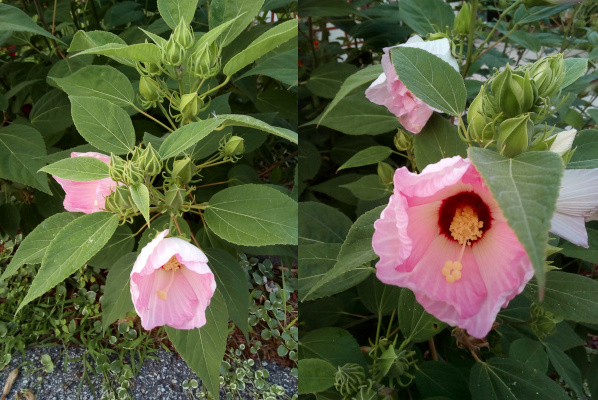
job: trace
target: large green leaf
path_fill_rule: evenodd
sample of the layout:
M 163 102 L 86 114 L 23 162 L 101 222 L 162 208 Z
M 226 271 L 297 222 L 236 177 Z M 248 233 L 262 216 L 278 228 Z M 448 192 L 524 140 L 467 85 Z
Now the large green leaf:
M 41 134 L 35 129 L 25 125 L 16 124 L 12 124 L 5 127 L 0 128 L 0 178 L 6 179 L 33 187 L 44 192 L 51 194 L 46 174 L 38 172 L 40 168 L 45 166 L 43 159 L 46 155 L 46 148 Z
M 134 67 L 137 65 L 137 62 L 146 62 L 160 64 L 161 62 L 161 51 L 157 45 L 150 43 L 144 43 L 129 45 L 125 45 L 117 43 L 108 43 L 103 45 L 83 50 L 76 54 L 75 56 L 79 56 L 85 54 L 104 55 L 122 63 L 122 64 Z
M 584 58 L 568 58 L 564 60 L 564 64 L 566 69 L 565 77 L 561 85 L 560 89 L 563 89 L 570 85 L 583 75 L 584 75 L 587 69 L 588 65 L 588 59 Z
M 73 96 L 69 96 L 72 106 L 72 115 L 75 125 L 81 136 L 92 145 L 100 150 L 117 154 L 126 154 L 135 147 L 135 133 L 132 122 L 126 111 L 107 100 L 93 97 Z
M 567 165 L 567 169 L 577 169 L 598 168 L 598 130 L 583 130 L 577 134 L 571 147 L 576 149 Z
M 581 373 L 579 369 L 568 355 L 561 349 L 554 345 L 547 343 L 546 346 L 546 350 L 551 363 L 556 371 L 561 377 L 575 392 L 580 399 L 585 397 L 582 380 Z
M 268 30 L 254 41 L 246 48 L 231 58 L 223 68 L 223 73 L 228 76 L 232 75 L 264 55 L 278 46 L 294 37 L 298 34 L 298 24 L 296 19 L 292 19 Z
M 539 341 L 526 338 L 514 340 L 509 347 L 509 357 L 517 360 L 532 367 L 542 373 L 546 373 L 548 368 L 548 356 L 543 346 Z
M 65 93 L 57 89 L 52 89 L 35 102 L 30 114 L 30 121 L 33 127 L 39 131 L 43 135 L 48 135 L 62 131 L 73 124 L 71 116 L 69 100 Z
M 417 48 L 397 47 L 390 51 L 391 60 L 399 78 L 414 95 L 432 107 L 454 116 L 459 116 L 464 109 L 467 97 L 465 85 L 462 76 L 450 64 L 425 50 Z
M 129 225 L 119 225 L 110 239 L 101 250 L 96 253 L 86 264 L 109 270 L 125 255 L 133 251 L 135 243 L 135 239 Z
M 150 216 L 149 212 L 150 202 L 149 191 L 147 187 L 142 183 L 138 183 L 130 187 L 130 191 L 132 199 L 135 205 L 139 210 L 142 214 L 149 227 L 150 221 Z
M 78 157 L 66 158 L 46 166 L 39 170 L 68 180 L 82 182 L 93 181 L 103 179 L 109 177 L 109 171 L 108 164 L 94 157 L 89 157 L 82 156 Z
M 401 288 L 396 286 L 383 284 L 376 276 L 371 275 L 364 281 L 357 286 L 359 296 L 362 302 L 370 312 L 380 315 L 380 316 L 391 313 L 393 310 L 397 309 Z
M 287 51 L 260 59 L 256 62 L 256 66 L 243 74 L 237 79 L 241 79 L 248 76 L 257 75 L 263 75 L 271 77 L 290 87 L 298 86 L 298 73 L 297 69 L 298 59 L 298 53 L 296 49 L 292 49 Z
M 243 270 L 236 259 L 224 250 L 213 248 L 204 250 L 210 261 L 210 267 L 215 276 L 218 288 L 223 293 L 230 316 L 234 323 L 247 335 L 249 331 L 248 321 L 249 309 L 249 294 L 247 286 L 247 279 Z
M 375 164 L 384 160 L 390 156 L 393 151 L 390 147 L 384 146 L 372 146 L 360 151 L 354 155 L 348 160 L 338 168 L 337 172 L 343 169 L 357 167 L 367 165 Z
M 178 155 L 203 139 L 207 136 L 222 123 L 222 119 L 218 117 L 188 124 L 169 134 L 162 143 L 159 149 L 159 153 L 162 159 L 167 159 Z
M 500 206 L 510 226 L 525 249 L 534 267 L 535 275 L 540 287 L 539 295 L 542 296 L 545 279 L 545 251 L 547 247 L 548 234 L 559 191 L 560 181 L 563 171 L 563 163 L 561 157 L 551 152 L 530 152 L 521 154 L 514 158 L 506 158 L 497 153 L 490 150 L 479 148 L 469 148 L 469 156 Z
M 299 371 L 299 394 L 313 393 L 323 391 L 333 386 L 335 382 L 335 378 L 336 368 L 327 361 L 315 358 L 300 359 L 298 365 Z
M 0 278 L 0 282 L 12 276 L 22 265 L 29 264 L 37 264 L 41 263 L 44 255 L 48 246 L 56 234 L 60 231 L 70 222 L 76 218 L 77 214 L 69 213 L 59 213 L 48 218 L 42 222 L 28 235 L 25 238 L 18 248 L 10 263 Z
M 225 301 L 219 290 L 217 289 L 206 312 L 206 324 L 200 328 L 189 330 L 180 330 L 165 326 L 168 337 L 187 364 L 199 377 L 206 388 L 218 397 L 220 367 L 226 348 L 228 333 L 228 313 Z
M 477 362 L 471 370 L 469 385 L 473 400 L 529 400 L 533 399 L 542 400 L 548 399 L 553 400 L 568 400 L 569 398 L 563 389 L 555 382 L 539 371 L 514 359 L 491 358 L 488 362 Z
M 353 222 L 347 216 L 337 209 L 328 205 L 316 202 L 299 202 L 299 245 L 319 243 L 342 243 L 344 240 Z
M 174 30 L 179 23 L 182 18 L 185 24 L 189 25 L 193 19 L 198 2 L 198 0 L 158 0 L 157 4 L 160 15 L 164 20 L 168 26 Z
M 297 244 L 298 237 L 297 226 L 298 205 L 292 199 L 275 189 L 262 185 L 249 184 L 226 188 L 210 198 L 208 207 L 205 211 L 205 220 L 210 229 L 220 237 L 232 243 L 251 246 L 262 246 L 276 244 Z
M 446 362 L 434 361 L 428 361 L 417 365 L 415 372 L 415 382 L 423 398 L 427 398 L 431 399 L 438 395 L 438 399 L 443 398 L 466 400 L 470 398 L 470 395 L 465 378 L 460 370 L 454 365 Z
M 378 257 L 373 250 L 371 242 L 374 231 L 374 223 L 379 217 L 384 206 L 381 206 L 367 212 L 358 218 L 351 227 L 337 257 L 337 260 L 333 268 L 328 271 L 323 277 L 312 286 L 308 292 L 303 295 L 303 300 L 310 298 L 317 290 L 342 276 L 358 269 L 363 269 L 363 266 L 369 267 L 369 263 Z
M 451 6 L 442 0 L 401 0 L 399 11 L 400 19 L 422 37 L 435 32 L 444 32 L 446 27 L 452 27 L 455 15 Z
M 58 41 L 62 43 L 59 39 L 39 26 L 26 13 L 15 7 L 0 2 L 0 32 L 28 32 L 44 36 Z
M 306 85 L 311 92 L 318 96 L 326 98 L 334 98 L 339 91 L 346 79 L 348 78 L 357 72 L 357 68 L 351 64 L 335 62 L 331 62 L 320 66 L 313 70 Z
M 104 293 L 100 299 L 102 307 L 102 325 L 105 331 L 107 330 L 110 325 L 117 320 L 125 317 L 127 313 L 135 310 L 131 297 L 130 284 L 130 276 L 132 268 L 138 255 L 137 253 L 128 253 L 119 259 L 110 270 L 107 276 L 105 286 Z
M 135 100 L 135 93 L 129 79 L 121 72 L 111 66 L 101 65 L 92 65 L 83 68 L 64 78 L 53 78 L 53 81 L 64 91 L 71 96 L 87 96 L 104 99 L 122 107 L 133 105 Z
M 387 197 L 392 193 L 392 188 L 384 184 L 381 179 L 377 174 L 370 174 L 359 178 L 358 180 L 339 186 L 349 189 L 354 196 L 360 200 L 371 201 Z
M 217 117 L 222 120 L 224 126 L 235 126 L 252 128 L 275 135 L 288 140 L 296 144 L 298 143 L 298 136 L 296 132 L 284 128 L 273 126 L 253 117 L 246 115 L 228 114 L 224 114 Z
M 556 271 L 551 271 L 546 274 L 546 283 L 543 300 L 541 304 L 544 309 L 571 321 L 594 323 L 598 320 L 598 282 L 594 280 L 580 275 Z M 533 280 L 528 283 L 524 292 L 526 296 L 537 302 L 539 288 L 537 282 Z
M 26 296 L 18 307 L 17 312 L 27 304 L 54 287 L 80 268 L 106 244 L 118 226 L 120 216 L 102 211 L 84 215 L 67 224 L 54 238 L 48 246 L 46 253 L 43 258 L 41 267 L 36 275 Z
M 331 112 L 338 104 L 342 100 L 350 93 L 361 86 L 374 80 L 379 77 L 383 70 L 381 65 L 372 65 L 363 69 L 348 77 L 343 83 L 341 87 L 331 103 L 326 108 L 324 112 L 319 118 L 319 120 L 324 120 L 327 114 Z
M 456 127 L 447 120 L 438 115 L 434 114 L 428 121 L 420 133 L 413 136 L 413 144 L 417 167 L 419 171 L 423 170 L 427 165 L 435 163 L 442 159 L 458 155 L 465 157 L 467 156 L 467 144 L 460 140 Z
M 313 358 L 318 358 L 329 362 L 335 367 L 342 366 L 347 363 L 356 363 L 361 365 L 365 368 L 367 368 L 365 361 L 358 344 L 354 337 L 347 331 L 343 329 L 334 327 L 329 327 L 311 331 L 304 335 L 300 341 L 300 359 Z
M 413 292 L 405 288 L 402 288 L 398 304 L 398 315 L 399 325 L 404 336 L 409 340 L 415 343 L 425 341 L 431 338 L 444 329 L 447 325 L 425 311 L 423 307 L 418 303 Z
M 264 0 L 213 0 L 210 5 L 209 16 L 209 27 L 212 29 L 230 20 L 235 19 L 234 23 L 230 25 L 226 31 L 220 35 L 219 41 L 221 46 L 224 47 L 231 43 L 236 37 L 240 35 L 256 16 L 262 7 Z
M 86 50 L 103 46 L 109 44 L 114 44 L 126 46 L 126 42 L 118 36 L 110 32 L 104 31 L 91 31 L 87 32 L 79 29 L 75 34 L 68 50 L 70 52 Z M 108 56 L 121 64 L 129 65 L 133 67 L 136 65 L 134 61 L 118 56 Z

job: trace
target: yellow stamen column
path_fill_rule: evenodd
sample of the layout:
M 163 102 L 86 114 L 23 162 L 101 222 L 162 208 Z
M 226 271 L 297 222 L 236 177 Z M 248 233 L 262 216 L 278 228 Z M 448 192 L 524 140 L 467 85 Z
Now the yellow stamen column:
M 182 265 L 176 258 L 177 257 L 173 255 L 162 268 L 166 271 L 169 271 L 171 274 L 170 279 L 168 285 L 164 288 L 157 291 L 158 296 L 163 300 L 166 300 L 168 291 L 172 285 L 176 271 L 180 269 Z
M 462 207 L 457 208 L 449 229 L 453 238 L 462 245 L 460 253 L 457 261 L 447 260 L 442 269 L 442 273 L 445 277 L 447 282 L 452 283 L 461 279 L 461 271 L 463 267 L 461 263 L 465 247 L 481 237 L 483 233 L 481 229 L 483 226 L 483 221 L 480 221 L 478 215 L 471 206 L 467 205 Z

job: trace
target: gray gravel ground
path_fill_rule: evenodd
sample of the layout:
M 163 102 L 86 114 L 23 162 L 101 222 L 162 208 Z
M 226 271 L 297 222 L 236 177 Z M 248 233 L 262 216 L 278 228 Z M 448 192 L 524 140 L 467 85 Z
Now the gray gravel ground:
M 13 355 L 10 365 L 0 372 L 0 393 L 3 388 L 10 372 L 15 368 L 19 368 L 20 373 L 7 398 L 9 400 L 16 399 L 18 393 L 24 389 L 30 389 L 35 395 L 37 400 L 69 400 L 73 399 L 90 400 L 99 400 L 101 396 L 101 389 L 102 377 L 97 375 L 92 377 L 95 393 L 86 382 L 82 383 L 79 398 L 77 392 L 83 370 L 81 362 L 69 362 L 65 372 L 63 348 L 58 347 L 46 347 L 26 349 L 26 362 L 30 362 L 28 367 L 23 365 L 23 359 L 20 353 Z M 182 384 L 184 380 L 198 379 L 182 359 L 179 359 L 177 354 L 160 349 L 156 354 L 159 360 L 145 360 L 140 372 L 137 376 L 131 379 L 132 385 L 129 392 L 134 399 L 186 400 L 192 398 L 188 392 L 183 389 Z M 281 367 L 276 364 L 263 361 L 261 366 L 270 372 L 269 382 L 283 386 L 288 397 L 298 392 L 298 379 L 290 375 L 290 369 Z M 42 365 L 40 359 L 43 354 L 49 354 L 54 364 L 54 371 L 50 373 L 42 373 Z M 78 348 L 68 348 L 69 358 L 75 358 L 81 356 L 85 350 Z M 251 394 L 245 394 L 246 399 L 256 398 Z M 225 398 L 221 390 L 221 399 Z M 31 374 L 32 369 L 38 370 Z

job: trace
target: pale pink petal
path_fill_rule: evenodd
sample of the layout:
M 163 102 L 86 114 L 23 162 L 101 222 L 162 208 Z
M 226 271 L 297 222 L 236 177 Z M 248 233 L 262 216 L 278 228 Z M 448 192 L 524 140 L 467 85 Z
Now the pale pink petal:
M 552 218 L 550 232 L 551 232 L 572 243 L 578 246 L 588 248 L 588 235 L 586 230 L 584 217 L 578 216 L 574 216 L 557 212 L 555 212 Z
M 598 169 L 572 169 L 565 170 L 561 182 L 561 186 L 556 204 L 556 212 L 569 215 L 588 218 L 598 211 Z
M 59 183 L 65 192 L 65 197 L 63 205 L 66 210 L 72 212 L 82 212 L 88 214 L 99 210 L 100 203 L 97 199 L 96 195 L 98 186 L 98 181 L 80 182 L 72 181 L 53 176 L 55 180 Z
M 558 154 L 562 156 L 569 150 L 571 149 L 574 140 L 578 130 L 572 129 L 571 130 L 563 131 L 555 135 L 554 134 L 555 138 L 549 150 Z
M 365 91 L 365 95 L 367 99 L 376 104 L 385 106 L 391 103 L 391 98 L 389 95 L 386 83 L 386 77 L 383 72 Z
M 78 157 L 82 156 L 87 157 L 93 157 L 98 159 L 108 164 L 110 160 L 110 156 L 95 152 L 82 152 L 84 153 L 78 152 L 72 152 L 70 157 Z
M 166 238 L 156 246 L 149 258 L 149 264 L 156 266 L 159 268 L 167 262 L 172 256 L 176 255 L 178 261 L 185 265 L 193 265 L 193 268 L 199 273 L 207 273 L 211 272 L 207 265 L 208 259 L 204 253 L 195 246 L 179 238 Z
M 156 265 L 148 263 L 150 256 L 158 245 L 166 236 L 169 232 L 168 228 L 160 233 L 142 249 L 134 264 L 131 274 L 132 275 L 135 273 L 141 273 L 142 275 L 146 275 L 150 273 L 157 268 L 159 268 L 165 264 Z
M 428 197 L 434 195 L 444 188 L 457 184 L 472 164 L 468 159 L 463 159 L 456 155 L 455 157 L 442 159 L 440 162 L 426 166 L 420 174 L 411 173 L 407 168 L 403 167 L 397 170 L 394 176 L 395 192 L 400 192 L 408 197 Z

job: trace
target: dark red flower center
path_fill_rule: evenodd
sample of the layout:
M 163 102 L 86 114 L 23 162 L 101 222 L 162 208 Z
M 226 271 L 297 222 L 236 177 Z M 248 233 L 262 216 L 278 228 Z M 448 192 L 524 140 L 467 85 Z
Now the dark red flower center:
M 480 196 L 473 192 L 462 192 L 444 199 L 440 207 L 438 223 L 442 234 L 448 238 L 462 244 L 467 243 L 469 246 L 483 236 L 484 232 L 491 228 L 492 220 L 489 207 L 483 201 Z

